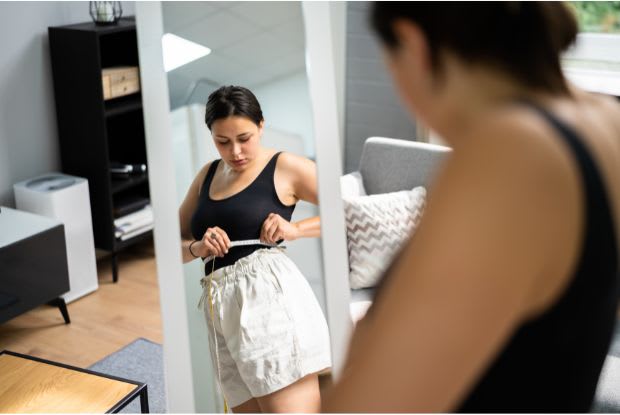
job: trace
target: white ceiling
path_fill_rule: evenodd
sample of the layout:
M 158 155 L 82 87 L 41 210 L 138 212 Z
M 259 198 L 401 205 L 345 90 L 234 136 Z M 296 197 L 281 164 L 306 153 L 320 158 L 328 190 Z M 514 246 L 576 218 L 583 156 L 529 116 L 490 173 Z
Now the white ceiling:
M 218 1 L 200 2 L 162 2 L 164 32 L 172 33 L 210 48 L 212 52 L 206 56 L 170 72 L 169 79 L 171 103 L 174 108 L 184 104 L 193 82 L 204 78 L 221 85 L 235 84 L 253 88 L 278 78 L 305 70 L 304 51 L 304 31 L 301 7 L 301 3 L 296 1 L 246 2 L 222 2 Z M 203 95 L 199 89 L 213 90 L 204 84 L 196 88 L 192 96 L 193 100 Z

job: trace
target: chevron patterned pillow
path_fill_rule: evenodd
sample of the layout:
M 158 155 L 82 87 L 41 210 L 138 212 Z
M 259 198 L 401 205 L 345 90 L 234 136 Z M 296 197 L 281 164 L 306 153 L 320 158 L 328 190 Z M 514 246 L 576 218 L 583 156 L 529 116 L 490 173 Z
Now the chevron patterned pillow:
M 381 275 L 401 246 L 412 234 L 419 223 L 425 205 L 426 191 L 424 187 L 417 187 L 412 190 L 365 196 L 343 198 L 347 231 L 350 269 L 349 279 L 351 288 L 355 289 L 373 287 L 378 283 Z

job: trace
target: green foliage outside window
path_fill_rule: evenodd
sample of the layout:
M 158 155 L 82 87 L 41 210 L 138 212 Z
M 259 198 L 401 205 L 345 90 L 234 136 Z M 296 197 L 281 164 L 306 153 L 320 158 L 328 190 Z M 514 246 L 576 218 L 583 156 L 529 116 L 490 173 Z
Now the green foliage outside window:
M 620 1 L 573 1 L 568 3 L 573 6 L 578 19 L 580 32 L 609 33 L 620 33 Z

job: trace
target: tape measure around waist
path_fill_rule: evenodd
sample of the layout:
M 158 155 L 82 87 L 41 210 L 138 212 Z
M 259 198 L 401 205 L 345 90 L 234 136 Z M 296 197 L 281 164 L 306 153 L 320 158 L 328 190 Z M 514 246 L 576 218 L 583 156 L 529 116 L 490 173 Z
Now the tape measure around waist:
M 249 240 L 231 241 L 230 247 L 246 246 L 253 245 L 262 245 L 270 247 L 278 247 L 285 248 L 285 247 L 272 243 L 267 243 L 263 242 L 259 239 L 253 239 Z M 207 263 L 216 258 L 216 255 L 211 255 L 202 259 L 203 263 L 207 264 Z

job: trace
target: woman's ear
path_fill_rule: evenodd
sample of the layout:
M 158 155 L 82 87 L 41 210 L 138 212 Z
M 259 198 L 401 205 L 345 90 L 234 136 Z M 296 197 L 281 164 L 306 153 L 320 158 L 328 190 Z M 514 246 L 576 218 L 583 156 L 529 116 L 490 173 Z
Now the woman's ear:
M 405 19 L 398 19 L 393 24 L 393 29 L 399 45 L 399 53 L 403 55 L 411 69 L 417 74 L 427 76 L 432 70 L 430 48 L 427 37 L 420 27 L 415 23 Z
M 261 120 L 258 127 L 259 131 L 259 137 L 262 137 L 263 132 L 264 128 L 264 120 Z

